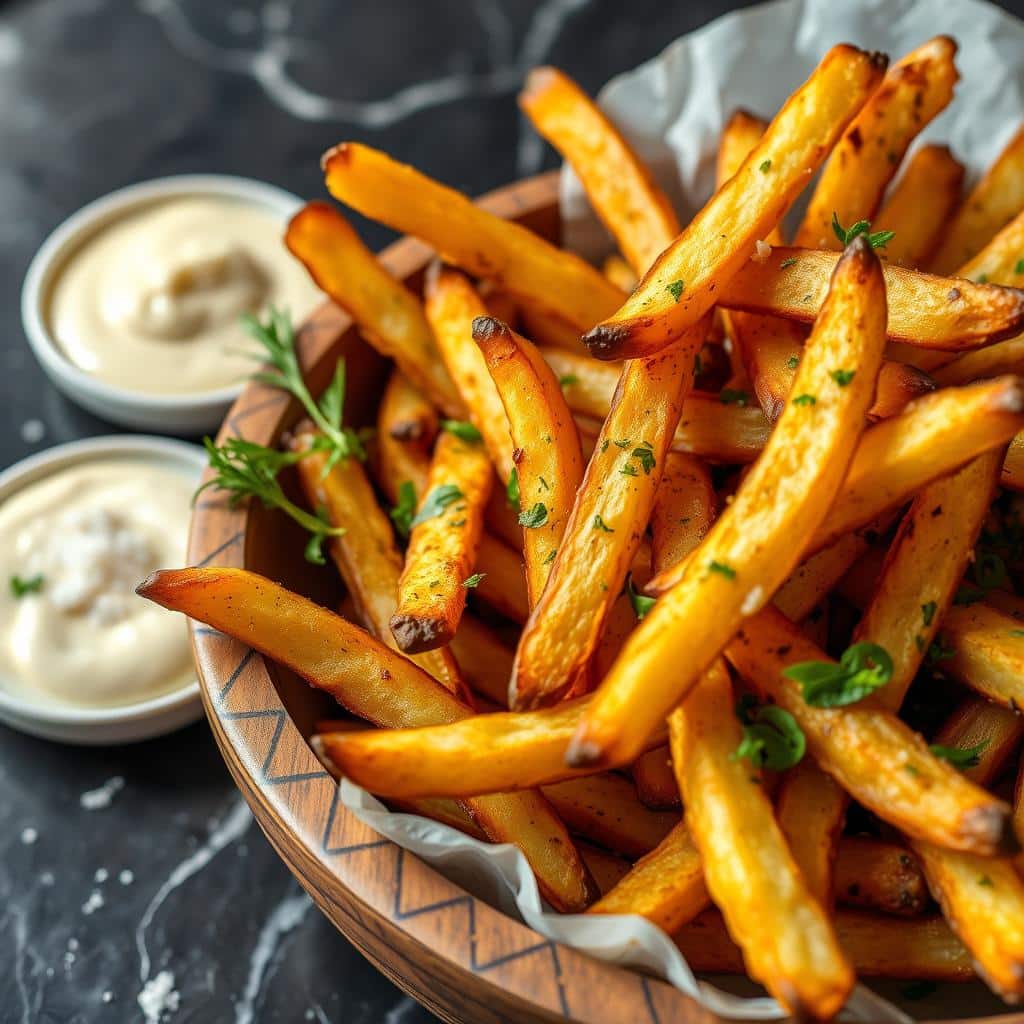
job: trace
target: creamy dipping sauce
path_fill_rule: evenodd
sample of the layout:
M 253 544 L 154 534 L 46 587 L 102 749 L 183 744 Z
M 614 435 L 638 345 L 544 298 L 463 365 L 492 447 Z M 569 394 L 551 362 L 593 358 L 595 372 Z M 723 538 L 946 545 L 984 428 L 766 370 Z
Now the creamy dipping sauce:
M 255 369 L 251 355 L 259 350 L 238 322 L 244 312 L 258 313 L 271 304 L 288 310 L 297 323 L 322 299 L 301 264 L 284 248 L 281 219 L 257 203 L 216 195 L 184 195 L 146 203 L 103 225 L 72 252 L 57 273 L 48 298 L 48 323 L 57 343 L 73 364 L 109 383 L 140 392 L 165 395 L 216 390 L 240 382 Z
M 0 504 L 0 681 L 29 699 L 95 707 L 133 703 L 179 688 L 194 677 L 186 627 L 179 617 L 135 595 L 134 588 L 153 568 L 182 562 L 186 551 L 190 504 L 196 480 L 168 466 L 143 457 L 106 457 L 74 465 L 25 486 Z

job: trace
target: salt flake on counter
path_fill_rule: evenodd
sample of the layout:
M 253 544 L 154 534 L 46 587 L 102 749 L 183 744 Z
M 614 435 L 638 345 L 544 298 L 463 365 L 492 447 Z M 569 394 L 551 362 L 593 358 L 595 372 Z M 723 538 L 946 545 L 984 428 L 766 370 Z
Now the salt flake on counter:
M 180 1005 L 180 995 L 174 987 L 175 980 L 172 972 L 163 970 L 147 982 L 137 997 L 138 1004 L 143 1013 L 146 1024 L 158 1024 L 164 1016 L 176 1012 Z
M 105 905 L 105 901 L 102 893 L 98 890 L 93 890 L 90 895 L 81 908 L 83 914 L 90 915 Z
M 755 251 L 752 257 L 753 261 L 759 263 L 766 263 L 771 254 L 772 250 L 771 245 L 760 239 L 755 242 Z
M 105 868 L 102 867 L 97 869 L 94 875 L 94 881 L 99 884 L 104 883 L 109 877 L 109 871 Z
M 27 444 L 36 444 L 43 440 L 46 434 L 46 429 L 45 425 L 41 420 L 33 418 L 25 421 L 21 426 L 20 435 L 23 442 Z
M 36 843 L 38 839 L 38 831 L 34 827 L 28 826 L 23 829 L 20 838 L 23 845 L 32 845 Z
M 134 881 L 134 872 L 130 869 L 124 869 L 119 872 L 118 879 L 122 886 L 130 886 Z
M 118 791 L 124 788 L 125 782 L 123 776 L 114 776 L 95 789 L 84 792 L 80 795 L 79 801 L 82 808 L 91 811 L 109 807 Z

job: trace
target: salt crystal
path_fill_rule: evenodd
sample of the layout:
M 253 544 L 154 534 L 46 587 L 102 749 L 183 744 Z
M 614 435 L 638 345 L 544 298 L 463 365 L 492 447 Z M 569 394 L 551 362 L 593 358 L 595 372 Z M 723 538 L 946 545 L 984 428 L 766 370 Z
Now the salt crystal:
M 172 972 L 165 970 L 160 972 L 146 983 L 137 997 L 138 1004 L 144 1015 L 146 1024 L 159 1024 L 162 1016 L 177 1011 L 180 1004 L 180 995 L 174 988 L 174 976 Z
M 116 793 L 124 787 L 125 781 L 122 776 L 113 776 L 96 789 L 84 792 L 80 796 L 80 804 L 84 809 L 92 811 L 109 807 Z
M 134 873 L 129 869 L 123 869 L 119 874 L 118 879 L 121 885 L 126 886 L 131 885 L 134 880 Z
M 114 998 L 113 992 L 109 990 L 105 990 L 101 995 L 101 999 L 102 1003 L 107 1004 L 111 1003 Z
M 47 887 L 52 887 L 55 882 L 55 877 L 52 871 L 46 870 L 41 873 L 39 877 L 40 884 Z
M 25 845 L 33 845 L 38 839 L 38 831 L 33 827 L 30 826 L 23 829 L 21 833 L 21 842 Z
M 40 442 L 45 437 L 46 431 L 45 423 L 37 419 L 29 419 L 21 425 L 20 435 L 23 442 L 27 444 L 35 444 Z
M 747 594 L 740 608 L 741 614 L 745 616 L 751 615 L 760 610 L 764 602 L 764 588 L 760 585 L 755 585 Z
M 73 951 L 77 951 L 80 945 L 79 940 L 73 936 L 69 938 L 67 944 L 67 949 Z
M 104 898 L 98 890 L 93 890 L 88 898 L 81 908 L 83 914 L 90 915 L 104 906 Z
M 755 262 L 762 263 L 766 262 L 770 256 L 772 251 L 772 246 L 762 240 L 757 240 L 755 244 L 755 251 L 752 258 Z
M 97 869 L 94 875 L 94 881 L 101 884 L 109 878 L 109 873 L 107 869 L 101 867 Z

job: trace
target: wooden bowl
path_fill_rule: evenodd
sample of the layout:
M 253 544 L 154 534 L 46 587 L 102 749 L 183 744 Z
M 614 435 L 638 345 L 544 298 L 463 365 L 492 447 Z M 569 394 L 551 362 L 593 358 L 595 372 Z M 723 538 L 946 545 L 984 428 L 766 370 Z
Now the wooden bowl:
M 330 699 L 242 644 L 202 625 L 192 624 L 192 634 L 203 702 L 214 736 L 239 787 L 272 845 L 327 917 L 384 975 L 444 1020 L 469 1024 L 517 1021 L 571 1021 L 589 1024 L 709 1024 L 720 1019 L 667 983 L 596 960 L 550 940 L 476 898 L 357 820 L 340 803 L 336 784 L 313 755 L 307 741 L 316 720 L 337 710 Z M 303 560 L 304 535 L 284 516 L 258 507 L 232 509 L 218 493 L 208 491 L 196 505 L 190 539 L 189 564 L 243 567 L 259 572 L 331 607 L 341 592 L 333 568 L 318 569 Z M 347 411 L 355 424 L 372 423 L 389 365 L 360 339 L 348 315 L 327 303 L 302 326 L 298 340 L 302 362 L 314 394 L 327 385 L 338 357 L 346 356 L 348 375 Z M 500 189 L 479 201 L 490 212 L 517 221 L 553 241 L 560 238 L 557 171 Z M 238 436 L 272 446 L 299 417 L 299 407 L 280 391 L 251 383 L 232 408 L 219 437 Z M 379 257 L 392 273 L 418 291 L 432 250 L 416 240 L 402 239 Z

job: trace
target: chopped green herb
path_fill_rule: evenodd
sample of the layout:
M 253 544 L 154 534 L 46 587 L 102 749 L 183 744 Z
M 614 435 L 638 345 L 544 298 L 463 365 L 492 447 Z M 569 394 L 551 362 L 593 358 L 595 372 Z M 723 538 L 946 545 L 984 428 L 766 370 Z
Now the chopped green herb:
M 518 510 L 520 503 L 521 496 L 517 469 L 513 466 L 506 488 L 506 496 L 509 506 L 514 509 Z
M 799 406 L 812 406 L 816 404 L 816 397 L 813 395 L 805 393 L 798 396 L 792 400 L 792 404 Z
M 619 470 L 620 474 L 635 477 L 640 474 L 637 469 L 633 464 L 627 463 Z
M 592 529 L 593 529 L 609 533 L 614 532 L 614 529 L 607 526 L 600 514 L 596 514 L 593 519 L 592 524 Z
M 796 264 L 798 259 L 795 257 L 788 257 L 782 261 L 779 265 L 779 269 L 785 269 Z
M 866 641 L 849 646 L 843 653 L 838 663 L 829 661 L 812 661 L 796 663 L 785 668 L 781 674 L 800 683 L 804 701 L 814 707 L 838 707 L 856 703 L 889 682 L 893 672 L 893 662 L 887 651 L 878 645 Z
M 799 763 L 806 751 L 806 739 L 798 724 L 790 713 L 774 704 L 760 705 L 749 695 L 745 695 L 737 705 L 735 712 L 743 725 L 743 737 L 738 747 L 730 756 L 732 760 L 748 759 L 753 766 L 776 771 L 783 771 Z
M 937 610 L 937 604 L 933 600 L 921 605 L 922 620 L 925 628 L 931 625 Z
M 759 170 L 763 173 L 767 173 L 770 169 L 772 165 L 771 159 L 764 159 L 759 166 Z
M 895 231 L 881 231 L 873 233 L 870 232 L 871 223 L 867 220 L 856 221 L 849 229 L 844 229 L 839 222 L 837 213 L 833 211 L 832 228 L 837 237 L 844 246 L 860 235 L 866 236 L 872 249 L 884 248 L 895 235 Z
M 672 296 L 675 302 L 678 303 L 684 289 L 684 282 L 681 280 L 676 280 L 669 283 L 666 289 Z
M 518 519 L 519 524 L 523 527 L 532 529 L 542 527 L 548 520 L 548 509 L 543 503 L 537 502 L 531 508 L 520 513 Z
M 799 365 L 799 357 L 794 355 L 788 358 L 786 364 L 789 369 L 796 369 Z
M 856 371 L 843 369 L 830 371 L 831 378 L 841 387 L 846 387 L 854 379 Z
M 711 560 L 708 566 L 709 570 L 725 576 L 727 579 L 732 580 L 736 578 L 736 571 L 730 566 L 724 563 L 715 560 Z
M 487 573 L 477 573 L 473 574 L 463 581 L 462 586 L 466 588 L 476 588 L 483 580 L 487 576 Z
M 1008 636 L 1015 638 L 1019 638 L 1024 637 L 1024 629 L 1012 629 L 1008 631 Z
M 411 530 L 412 520 L 416 510 L 416 495 L 415 488 L 412 482 L 407 480 L 400 483 L 398 489 L 398 502 L 390 511 L 390 516 L 400 537 L 407 538 Z
M 557 548 L 553 550 L 547 555 L 542 564 L 546 565 L 551 563 L 555 560 L 557 553 Z
M 630 446 L 632 442 L 628 439 L 622 439 L 618 440 L 614 440 L 613 443 L 618 447 L 624 449 Z
M 639 593 L 635 588 L 631 573 L 627 578 L 627 592 L 634 612 L 638 620 L 643 620 L 646 615 L 650 612 L 656 602 L 656 599 Z
M 982 875 L 978 880 L 978 885 L 990 888 L 994 887 L 994 884 L 990 877 L 986 875 Z
M 38 593 L 41 590 L 44 583 L 44 578 L 42 574 L 38 574 L 30 578 L 24 579 L 16 575 L 10 577 L 9 582 L 10 590 L 12 594 L 16 599 L 20 599 L 30 594 Z
M 647 447 L 636 447 L 631 453 L 630 458 L 637 459 L 640 463 L 645 475 L 649 475 L 656 465 L 656 458 L 652 451 Z
M 422 505 L 410 524 L 413 528 L 431 519 L 442 515 L 449 505 L 465 496 L 456 484 L 443 484 L 434 488 L 427 496 Z
M 719 393 L 719 399 L 722 404 L 734 404 L 742 406 L 746 406 L 749 400 L 749 396 L 745 391 L 741 390 L 725 388 Z
M 1014 272 L 1016 275 L 1024 274 L 1024 258 L 1019 259 L 1015 265 Z
M 547 482 L 543 476 L 538 477 L 539 484 L 541 489 L 549 492 L 550 488 Z
M 600 451 L 602 454 L 606 452 L 608 448 L 610 443 L 607 438 L 603 440 L 600 449 Z
M 467 520 L 464 518 L 456 520 L 450 521 L 448 525 L 451 528 L 460 528 L 466 524 Z
M 463 441 L 470 442 L 477 442 L 481 440 L 482 436 L 480 432 L 473 424 L 468 422 L 448 419 L 442 419 L 440 424 L 442 429 Z
M 988 283 L 989 279 L 987 274 L 982 273 L 978 275 L 975 279 L 976 283 L 981 283 L 983 284 Z
M 958 748 L 934 744 L 929 747 L 932 754 L 948 762 L 958 768 L 963 769 L 977 766 L 980 762 L 980 756 L 989 745 L 989 740 L 984 740 L 976 745 L 968 748 Z

